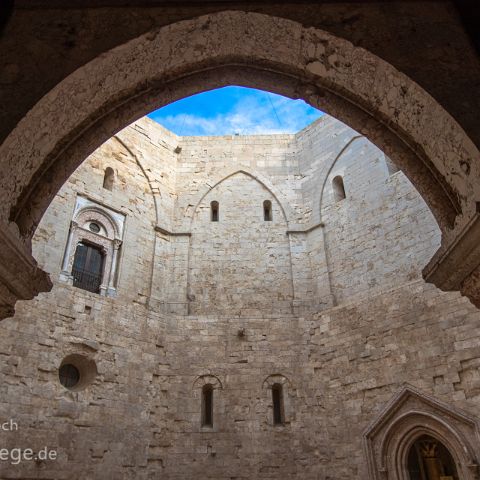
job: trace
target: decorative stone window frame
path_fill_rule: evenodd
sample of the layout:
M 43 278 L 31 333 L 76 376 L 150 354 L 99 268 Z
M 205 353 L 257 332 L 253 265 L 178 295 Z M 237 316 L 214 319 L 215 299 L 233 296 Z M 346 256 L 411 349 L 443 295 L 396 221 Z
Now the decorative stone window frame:
M 197 377 L 193 384 L 193 391 L 194 405 L 191 412 L 195 418 L 196 423 L 198 420 L 199 430 L 202 432 L 219 432 L 224 416 L 225 408 L 223 396 L 219 394 L 222 389 L 223 391 L 223 385 L 219 378 L 214 375 L 208 374 Z M 213 426 L 206 425 L 202 425 L 201 420 L 201 411 L 202 393 L 204 385 L 211 385 L 213 392 Z
M 294 419 L 293 396 L 293 389 L 290 380 L 282 374 L 271 374 L 264 381 L 262 387 L 264 400 L 267 407 L 265 422 L 275 428 L 284 428 L 289 426 Z M 284 422 L 280 424 L 274 424 L 273 416 L 272 387 L 277 384 L 282 385 L 283 405 L 283 412 Z
M 371 480 L 410 480 L 408 472 L 408 456 L 410 449 L 416 440 L 424 435 L 429 435 L 444 445 L 449 451 L 455 463 L 459 477 L 463 480 L 478 480 L 480 476 L 479 460 L 480 450 L 480 437 L 478 420 L 409 386 L 405 386 L 391 401 L 385 408 L 377 419 L 364 431 L 364 447 L 367 458 L 370 476 Z
M 77 246 L 82 242 L 86 242 L 100 248 L 104 257 L 102 277 L 102 282 L 100 286 L 100 295 L 113 297 L 117 295 L 116 284 L 116 275 L 118 263 L 119 250 L 122 243 L 121 236 L 122 228 L 109 213 L 107 210 L 99 205 L 94 207 L 91 203 L 77 210 L 71 223 L 60 275 L 61 280 L 73 285 L 72 269 Z M 88 227 L 89 223 L 96 223 L 101 227 L 100 232 L 96 233 L 91 231 Z

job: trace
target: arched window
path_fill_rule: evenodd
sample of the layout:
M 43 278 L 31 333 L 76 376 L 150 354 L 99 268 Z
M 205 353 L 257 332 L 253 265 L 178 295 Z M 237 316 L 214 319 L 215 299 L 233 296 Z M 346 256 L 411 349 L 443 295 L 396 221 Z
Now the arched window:
M 267 200 L 266 199 L 263 203 L 264 219 L 266 221 L 272 221 L 272 205 L 271 201 Z
M 274 425 L 281 425 L 285 423 L 284 412 L 283 387 L 281 384 L 277 383 L 272 386 L 272 395 L 273 417 L 273 421 Z
M 343 179 L 341 176 L 337 176 L 333 178 L 332 185 L 334 196 L 335 201 L 337 202 L 342 200 L 346 198 L 345 190 L 344 185 Z
M 202 387 L 201 423 L 203 427 L 213 427 L 213 387 L 211 384 L 207 384 Z
M 103 188 L 112 191 L 114 182 L 115 176 L 114 170 L 110 167 L 107 167 L 105 170 L 103 184 Z
M 415 441 L 411 447 L 408 456 L 408 472 L 411 480 L 432 480 L 445 479 L 458 480 L 459 478 L 453 457 L 445 446 L 434 438 L 428 435 L 423 435 Z
M 220 221 L 219 220 L 219 203 L 216 201 L 212 201 L 211 204 L 211 221 L 216 222 Z
M 72 270 L 73 282 L 73 286 L 95 293 L 99 293 L 102 280 L 104 258 L 101 249 L 93 245 L 92 245 L 83 242 L 78 244 L 75 253 Z

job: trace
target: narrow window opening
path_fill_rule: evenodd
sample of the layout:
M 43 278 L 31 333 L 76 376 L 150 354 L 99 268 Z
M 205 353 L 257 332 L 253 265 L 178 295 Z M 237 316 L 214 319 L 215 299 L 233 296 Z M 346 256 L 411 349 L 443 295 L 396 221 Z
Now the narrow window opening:
M 114 182 L 114 176 L 115 178 L 114 170 L 110 167 L 106 167 L 104 175 L 103 188 L 112 191 Z
M 271 201 L 267 200 L 266 199 L 263 203 L 264 217 L 264 221 L 272 221 L 272 205 Z
M 211 204 L 211 221 L 216 222 L 220 221 L 219 220 L 219 203 L 216 201 L 212 201 Z
M 213 389 L 212 385 L 208 384 L 203 386 L 202 391 L 202 417 L 201 422 L 203 427 L 213 427 Z
M 274 425 L 281 425 L 285 423 L 284 415 L 283 392 L 283 388 L 281 384 L 274 384 L 272 387 L 272 392 L 273 414 L 273 421 Z
M 102 276 L 104 259 L 101 249 L 95 246 L 84 243 L 79 243 L 76 249 L 74 259 L 72 271 L 73 281 L 73 286 L 95 293 L 99 293 L 102 280 Z
M 337 176 L 333 178 L 332 185 L 334 196 L 335 202 L 337 202 L 342 200 L 346 198 L 346 196 L 343 179 L 341 176 Z

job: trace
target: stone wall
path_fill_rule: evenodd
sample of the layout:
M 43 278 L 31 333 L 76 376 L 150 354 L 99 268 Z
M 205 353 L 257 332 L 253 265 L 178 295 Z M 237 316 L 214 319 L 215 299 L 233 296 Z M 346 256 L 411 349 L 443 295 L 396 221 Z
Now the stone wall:
M 477 418 L 480 414 L 480 312 L 457 293 L 443 293 L 420 279 L 420 268 L 439 242 L 438 229 L 426 206 L 401 172 L 389 175 L 383 154 L 345 126 L 326 116 L 295 136 L 263 137 L 179 138 L 144 119 L 127 128 L 91 156 L 72 177 L 49 208 L 35 236 L 34 252 L 55 281 L 54 290 L 30 302 L 20 302 L 15 317 L 3 321 L 0 342 L 0 420 L 14 418 L 19 431 L 2 431 L 0 447 L 49 448 L 59 453 L 56 461 L 23 461 L 16 465 L 0 460 L 0 478 L 79 479 L 286 479 L 345 480 L 370 478 L 362 445 L 364 431 L 380 414 L 385 405 L 406 383 Z M 76 288 L 58 279 L 77 193 L 126 214 L 116 298 L 105 297 Z M 84 359 L 89 381 L 82 390 L 69 390 L 60 385 L 58 368 L 72 354 Z M 201 427 L 201 386 L 206 382 L 215 384 L 213 428 Z M 273 425 L 270 384 L 279 381 L 285 386 L 285 424 Z M 340 173 L 344 179 L 346 199 L 334 202 L 330 181 Z M 111 192 L 101 187 L 106 166 L 114 168 L 117 177 Z M 265 223 L 261 204 L 266 198 L 273 203 L 273 221 Z M 220 222 L 210 222 L 210 201 L 220 202 Z
M 268 312 L 273 311 L 287 313 L 291 313 L 293 294 L 290 254 L 285 217 L 280 206 L 272 194 L 254 178 L 243 173 L 237 173 L 220 182 L 206 194 L 197 206 L 192 223 L 192 235 L 189 258 L 189 287 L 190 313 L 195 314 L 217 311 L 235 315 L 253 309 Z M 219 221 L 211 221 L 211 202 L 219 200 Z M 272 206 L 272 221 L 264 221 L 264 201 L 270 201 Z

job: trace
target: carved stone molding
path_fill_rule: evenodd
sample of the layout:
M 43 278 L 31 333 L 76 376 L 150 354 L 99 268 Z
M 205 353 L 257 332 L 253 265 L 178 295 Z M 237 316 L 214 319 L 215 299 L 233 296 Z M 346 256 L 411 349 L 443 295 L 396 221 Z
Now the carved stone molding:
M 424 278 L 427 282 L 432 283 L 442 290 L 447 291 L 459 291 L 470 299 L 474 305 L 480 308 L 480 285 L 478 272 L 480 268 L 480 213 L 477 212 L 471 220 L 460 233 L 453 243 L 439 255 L 435 255 L 423 271 Z M 477 204 L 477 210 L 480 208 Z
M 223 385 L 219 378 L 216 376 L 212 374 L 206 374 L 200 376 L 196 378 L 193 384 L 193 389 L 196 390 L 201 390 L 201 388 L 205 385 L 211 385 L 213 389 L 223 389 Z
M 477 419 L 459 410 L 422 393 L 410 386 L 405 386 L 390 402 L 384 409 L 379 416 L 367 429 L 364 433 L 364 445 L 371 480 L 409 480 L 409 475 L 407 469 L 407 458 L 411 447 L 416 440 L 423 435 L 429 435 L 442 443 L 449 451 L 454 459 L 459 476 L 464 480 L 477 480 L 479 473 L 478 465 L 480 446 L 479 425 Z
M 20 240 L 19 236 L 12 226 L 0 221 L 0 320 L 14 315 L 15 311 L 15 303 L 19 300 L 30 300 L 40 293 L 50 291 L 53 285 L 47 273 L 39 268 L 28 247 Z

